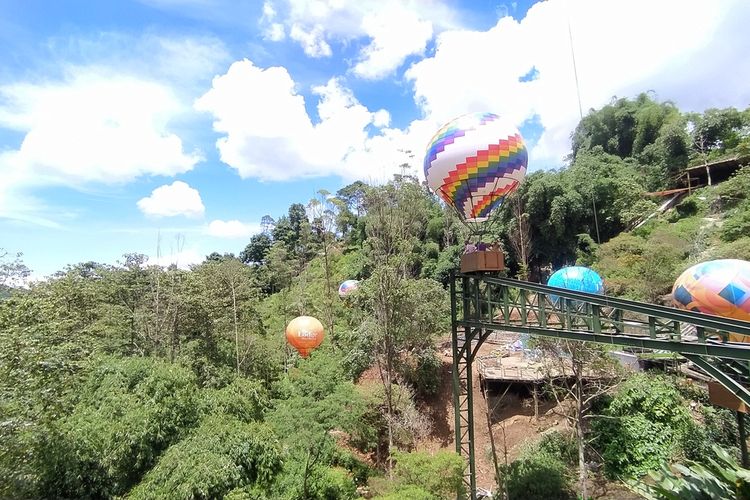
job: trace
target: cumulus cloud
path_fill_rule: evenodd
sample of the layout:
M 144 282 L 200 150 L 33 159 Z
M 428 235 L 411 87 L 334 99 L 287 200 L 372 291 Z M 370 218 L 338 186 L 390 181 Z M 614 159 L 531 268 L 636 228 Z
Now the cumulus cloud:
M 391 4 L 373 13 L 369 13 L 362 19 L 362 28 L 371 39 L 371 43 L 362 49 L 359 60 L 353 68 L 354 74 L 367 79 L 377 79 L 385 77 L 402 64 L 406 58 L 411 55 L 424 53 L 428 41 L 433 37 L 433 26 L 431 22 L 420 18 L 416 12 L 404 9 L 396 4 Z
M 261 231 L 258 224 L 244 223 L 238 220 L 231 220 L 227 221 L 215 220 L 208 225 L 207 232 L 208 235 L 220 238 L 230 238 L 234 239 L 243 238 L 247 238 Z
M 168 121 L 180 111 L 180 105 L 168 87 L 157 83 L 126 76 L 106 75 L 92 71 L 77 74 L 68 81 L 46 84 L 13 84 L 0 86 L 0 126 L 26 133 L 19 149 L 5 152 L 0 159 L 0 173 L 13 172 L 17 178 L 35 184 L 59 184 L 77 186 L 87 182 L 116 183 L 130 181 L 142 175 L 173 175 L 190 170 L 201 158 L 199 154 L 185 152 L 180 138 L 167 130 Z
M 363 78 L 376 79 L 386 77 L 403 64 L 408 56 L 422 54 L 435 31 L 458 26 L 457 13 L 445 2 L 437 0 L 359 0 L 355 2 L 336 0 L 293 0 L 273 1 L 269 0 L 264 3 L 263 14 L 260 21 L 268 40 L 283 40 L 287 31 L 291 39 L 298 42 L 309 57 L 330 57 L 333 53 L 331 42 L 346 44 L 354 40 L 365 40 L 353 68 L 354 74 Z
M 389 121 L 389 115 L 383 110 L 372 112 L 356 100 L 351 91 L 344 87 L 338 79 L 331 79 L 326 85 L 314 87 L 312 92 L 318 97 L 317 110 L 319 121 L 315 124 L 306 111 L 304 98 L 295 91 L 296 84 L 284 67 L 259 68 L 247 59 L 233 64 L 226 73 L 214 79 L 212 88 L 195 102 L 196 109 L 211 113 L 214 118 L 214 129 L 224 135 L 216 142 L 222 161 L 237 170 L 241 177 L 253 177 L 265 180 L 286 180 L 296 178 L 334 174 L 349 178 L 367 178 L 374 173 L 367 170 L 372 162 L 357 163 L 349 160 L 359 153 L 375 146 L 367 132 L 368 126 L 381 127 Z
M 169 185 L 164 185 L 154 189 L 149 197 L 143 198 L 137 202 L 137 206 L 145 215 L 169 217 L 181 215 L 189 217 L 198 217 L 204 214 L 205 208 L 198 191 L 182 181 L 176 181 Z
M 614 96 L 630 96 L 643 91 L 654 90 L 660 99 L 673 99 L 679 105 L 698 110 L 713 106 L 745 106 L 750 98 L 750 90 L 745 83 L 750 75 L 750 66 L 743 63 L 750 48 L 750 41 L 740 20 L 750 18 L 750 4 L 739 0 L 727 0 L 689 5 L 680 0 L 653 2 L 646 0 L 551 0 L 533 5 L 520 23 L 506 16 L 488 31 L 450 30 L 438 35 L 435 54 L 412 65 L 405 74 L 413 84 L 415 99 L 428 118 L 441 122 L 470 111 L 491 110 L 507 116 L 518 125 L 529 119 L 538 119 L 545 131 L 531 152 L 530 166 L 534 168 L 558 166 L 570 147 L 570 135 L 579 118 L 568 27 L 570 21 L 584 111 L 604 105 Z M 531 72 L 534 78 L 521 78 Z
M 223 42 L 211 37 L 168 37 L 149 34 L 138 37 L 109 32 L 90 37 L 54 38 L 46 41 L 44 52 L 28 61 L 29 67 L 48 76 L 44 80 L 27 78 L 0 84 L 0 128 L 20 133 L 22 138 L 17 145 L 8 144 L 0 154 L 0 178 L 3 184 L 0 199 L 0 216 L 45 225 L 55 224 L 61 213 L 56 207 L 44 207 L 42 203 L 35 203 L 34 192 L 41 186 L 59 185 L 88 190 L 91 184 L 106 185 L 127 183 L 139 177 L 155 175 L 171 176 L 191 170 L 202 158 L 200 151 L 191 151 L 171 127 L 173 122 L 185 126 L 194 110 L 185 102 L 191 102 L 199 84 L 205 90 L 205 83 L 228 58 Z
M 541 125 L 541 136 L 530 143 L 530 169 L 560 167 L 570 148 L 570 136 L 580 117 L 571 52 L 571 35 L 576 59 L 583 111 L 605 105 L 613 96 L 630 97 L 644 91 L 654 91 L 659 99 L 671 99 L 684 109 L 700 111 L 709 107 L 735 106 L 744 108 L 750 100 L 750 65 L 742 64 L 750 48 L 743 21 L 750 18 L 750 4 L 741 0 L 722 0 L 689 8 L 680 0 L 666 0 L 655 4 L 646 0 L 551 0 L 535 4 L 521 21 L 502 16 L 490 30 L 479 31 L 441 24 L 410 2 L 402 4 L 413 12 L 410 23 L 431 21 L 437 34 L 435 53 L 411 65 L 404 74 L 423 115 L 403 129 L 389 128 L 390 115 L 384 110 L 369 113 L 338 80 L 332 80 L 319 95 L 319 125 L 305 111 L 303 98 L 295 93 L 295 84 L 284 68 L 262 70 L 245 61 L 246 68 L 234 68 L 214 82 L 214 88 L 199 101 L 196 107 L 214 113 L 216 130 L 226 135 L 217 143 L 223 160 L 244 175 L 275 181 L 292 177 L 336 174 L 346 178 L 383 179 L 404 163 L 421 173 L 422 154 L 427 141 L 442 123 L 471 111 L 494 111 L 507 117 L 520 128 L 529 121 Z M 351 3 L 329 1 L 309 2 L 274 2 L 276 21 L 320 30 L 311 40 L 351 40 L 366 36 L 380 26 L 377 15 L 391 4 Z M 362 77 L 375 77 L 391 70 L 388 39 L 376 36 L 362 49 L 352 71 Z M 268 100 L 231 115 L 243 102 L 243 88 L 259 89 Z M 262 116 L 290 117 L 286 127 L 277 126 L 273 117 L 266 133 Z M 408 16 L 389 15 L 393 23 Z M 366 134 L 368 124 L 380 129 Z M 324 112 L 327 105 L 337 112 Z M 279 161 L 277 151 L 285 152 Z

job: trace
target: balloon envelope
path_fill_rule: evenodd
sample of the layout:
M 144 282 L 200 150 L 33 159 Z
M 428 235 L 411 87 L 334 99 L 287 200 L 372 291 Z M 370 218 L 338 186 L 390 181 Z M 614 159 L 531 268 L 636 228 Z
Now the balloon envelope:
M 343 298 L 358 289 L 359 284 L 359 280 L 346 280 L 339 286 L 338 293 L 341 298 Z
M 682 273 L 675 282 L 672 293 L 674 304 L 678 307 L 699 312 L 746 321 L 750 321 L 750 262 L 733 259 L 724 259 L 704 262 L 693 266 Z
M 434 135 L 428 146 L 424 161 L 424 172 L 429 187 L 457 212 L 460 218 L 467 222 L 481 222 L 486 220 L 493 209 L 501 205 L 505 198 L 517 188 L 525 176 L 528 154 L 522 137 L 514 125 L 492 113 L 472 113 L 457 118 L 447 123 Z
M 600 275 L 591 269 L 581 266 L 572 266 L 562 268 L 551 275 L 547 283 L 550 286 L 571 290 L 597 294 L 602 294 L 604 291 L 604 283 Z M 556 296 L 551 296 L 551 299 L 556 302 L 560 298 Z
M 286 339 L 289 344 L 297 350 L 302 357 L 307 357 L 311 351 L 318 347 L 324 339 L 324 330 L 320 321 L 313 317 L 307 316 L 301 316 L 292 320 L 286 327 Z

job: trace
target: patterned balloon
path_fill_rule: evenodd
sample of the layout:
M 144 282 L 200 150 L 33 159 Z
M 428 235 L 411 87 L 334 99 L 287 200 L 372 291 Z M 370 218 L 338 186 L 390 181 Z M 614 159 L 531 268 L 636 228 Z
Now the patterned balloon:
M 346 280 L 339 286 L 338 293 L 341 298 L 345 297 L 354 291 L 358 289 L 359 284 L 359 280 Z
M 519 186 L 525 175 L 528 157 L 522 136 L 512 124 L 492 113 L 472 113 L 454 119 L 439 129 L 430 142 L 424 160 L 424 171 L 428 186 L 448 204 L 455 208 L 460 218 L 468 222 L 484 222 L 493 209 L 501 205 L 504 199 Z
M 551 286 L 571 290 L 597 294 L 604 294 L 604 283 L 600 275 L 591 269 L 580 266 L 571 266 L 562 268 L 552 274 L 548 280 L 548 286 Z M 560 298 L 556 296 L 549 297 L 556 303 Z
M 750 262 L 732 259 L 725 259 L 705 262 L 692 266 L 681 274 L 675 282 L 672 293 L 674 304 L 678 307 L 699 312 L 746 321 L 750 321 Z
M 320 321 L 314 317 L 306 316 L 301 316 L 294 319 L 287 325 L 285 334 L 287 342 L 298 351 L 302 357 L 308 357 L 311 351 L 318 347 L 322 342 L 324 338 L 324 330 Z

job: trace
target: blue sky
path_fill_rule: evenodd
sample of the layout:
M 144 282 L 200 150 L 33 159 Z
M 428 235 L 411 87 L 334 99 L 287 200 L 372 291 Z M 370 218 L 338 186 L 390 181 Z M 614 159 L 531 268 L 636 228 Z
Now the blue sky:
M 0 0 L 0 219 L 0 248 L 22 253 L 38 279 L 79 261 L 114 262 L 126 252 L 146 253 L 155 262 L 189 265 L 212 251 L 239 253 L 265 214 L 281 216 L 292 202 L 307 203 L 320 188 L 333 192 L 356 179 L 379 183 L 407 162 L 419 176 L 424 146 L 441 123 L 469 111 L 492 111 L 507 116 L 519 127 L 530 149 L 529 170 L 561 167 L 578 114 L 568 32 L 571 25 L 584 110 L 605 104 L 614 96 L 631 96 L 648 89 L 690 111 L 719 106 L 747 107 L 750 102 L 747 23 L 750 19 L 750 2 L 725 0 L 708 3 L 672 0 L 561 0 L 511 2 L 440 0 L 277 0 L 255 1 L 227 0 Z

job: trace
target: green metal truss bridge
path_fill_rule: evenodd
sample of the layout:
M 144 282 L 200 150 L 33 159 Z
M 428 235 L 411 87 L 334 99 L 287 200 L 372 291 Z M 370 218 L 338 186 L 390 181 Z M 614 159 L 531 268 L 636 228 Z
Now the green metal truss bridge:
M 493 331 L 515 332 L 555 338 L 594 342 L 624 347 L 633 347 L 678 353 L 699 367 L 750 407 L 750 392 L 746 386 L 750 381 L 750 343 L 730 342 L 730 334 L 750 335 L 750 322 L 724 318 L 633 301 L 568 290 L 481 273 L 467 274 L 453 273 L 450 284 L 452 327 L 453 368 L 452 372 L 456 451 L 468 461 L 463 482 L 470 498 L 476 499 L 476 478 L 473 417 L 472 365 L 479 348 Z

